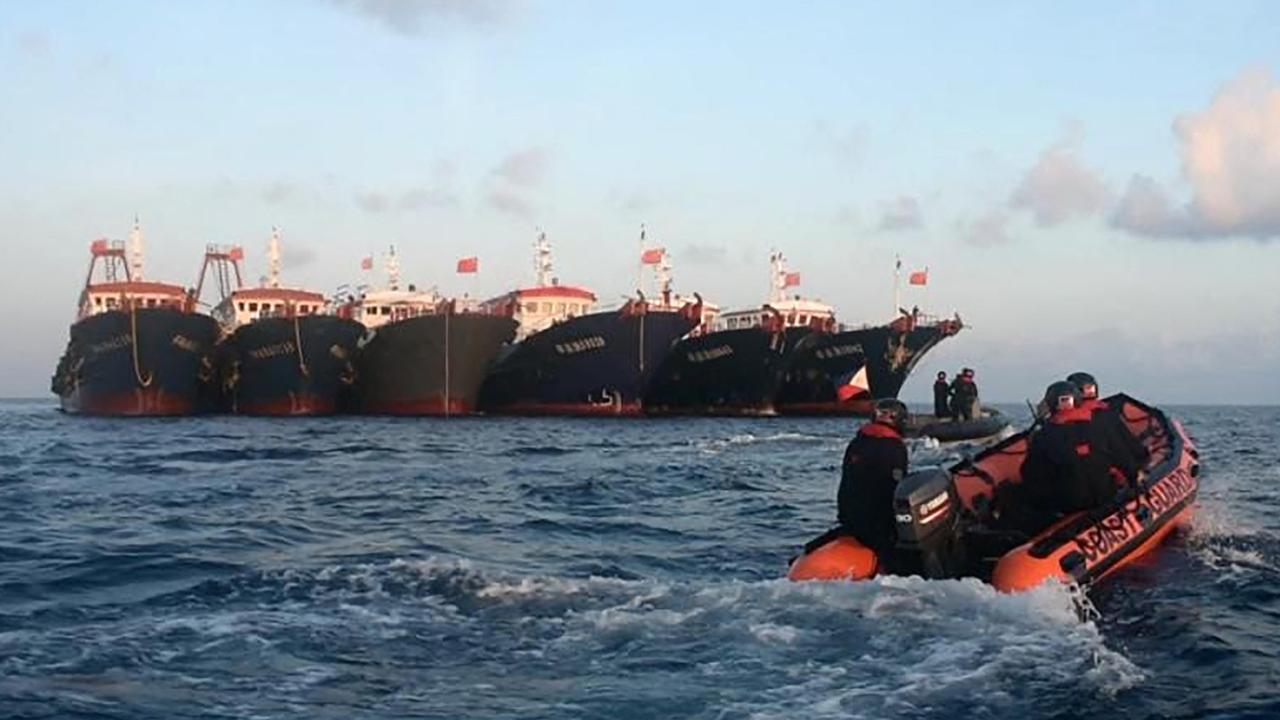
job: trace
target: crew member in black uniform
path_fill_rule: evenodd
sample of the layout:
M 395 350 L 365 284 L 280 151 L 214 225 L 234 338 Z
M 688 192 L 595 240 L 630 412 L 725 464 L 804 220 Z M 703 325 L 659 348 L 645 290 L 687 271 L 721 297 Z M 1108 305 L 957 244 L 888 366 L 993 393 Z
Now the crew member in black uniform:
M 974 380 L 974 369 L 965 367 L 957 376 L 950 386 L 951 396 L 952 418 L 958 420 L 969 420 L 973 419 L 978 398 L 978 389 Z
M 945 371 L 939 371 L 933 387 L 935 408 L 935 417 L 939 419 L 951 417 L 950 404 L 950 388 Z
M 1031 443 L 1021 469 L 1024 499 L 1039 513 L 1041 522 L 1048 522 L 1061 514 L 1097 508 L 1114 500 L 1118 490 L 1117 478 L 1131 483 L 1137 477 L 1138 465 L 1093 420 L 1093 412 L 1083 407 L 1079 388 L 1072 382 L 1058 381 L 1050 385 L 1045 393 L 1045 403 L 1051 414 L 1042 428 L 1032 436 Z
M 1067 376 L 1067 381 L 1074 383 L 1080 388 L 1082 399 L 1081 405 L 1092 413 L 1094 422 L 1102 432 L 1106 433 L 1119 449 L 1126 453 L 1134 464 L 1140 468 L 1145 467 L 1149 459 L 1149 452 L 1139 439 L 1129 430 L 1118 410 L 1113 408 L 1099 398 L 1099 389 L 1095 378 L 1090 374 L 1083 372 L 1077 372 Z
M 901 435 L 908 413 L 906 405 L 895 399 L 884 399 L 876 403 L 872 421 L 863 426 L 846 448 L 842 466 L 842 476 L 837 498 L 839 524 L 861 543 L 883 558 L 891 551 L 897 540 L 893 507 L 894 494 L 897 484 L 905 475 L 908 461 L 906 448 Z

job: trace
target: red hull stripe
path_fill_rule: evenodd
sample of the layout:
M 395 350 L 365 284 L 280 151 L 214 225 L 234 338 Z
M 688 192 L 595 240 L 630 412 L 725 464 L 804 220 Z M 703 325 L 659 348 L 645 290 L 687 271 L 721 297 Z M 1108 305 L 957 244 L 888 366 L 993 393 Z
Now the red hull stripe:
M 570 416 L 638 416 L 643 413 L 638 402 L 620 405 L 583 403 L 517 403 L 496 408 L 486 411 L 487 414 L 498 415 L 547 415 Z
M 779 413 L 785 415 L 820 415 L 861 416 L 870 415 L 874 408 L 874 400 L 868 399 L 859 399 L 849 402 L 812 402 L 780 404 L 777 408 Z
M 103 416 L 179 416 L 195 414 L 197 407 L 192 399 L 150 388 L 143 389 L 139 388 L 132 391 L 101 395 L 91 395 L 87 397 L 79 392 L 62 397 L 61 402 L 63 410 L 70 413 Z
M 372 414 L 410 416 L 472 415 L 476 412 L 472 404 L 464 400 L 450 399 L 447 410 L 442 396 L 427 399 L 379 403 L 366 403 L 361 410 L 365 414 Z
M 332 415 L 337 412 L 336 402 L 330 398 L 322 398 L 314 395 L 305 394 L 250 402 L 239 401 L 236 406 L 235 413 L 245 415 L 274 416 L 309 416 Z

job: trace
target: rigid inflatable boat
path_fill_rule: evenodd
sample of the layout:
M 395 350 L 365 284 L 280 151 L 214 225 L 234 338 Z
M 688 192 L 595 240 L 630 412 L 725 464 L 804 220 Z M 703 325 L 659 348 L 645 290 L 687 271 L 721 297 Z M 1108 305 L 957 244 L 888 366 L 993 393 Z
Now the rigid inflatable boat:
M 1190 516 L 1198 488 L 1198 452 L 1180 424 L 1160 411 L 1122 394 L 1107 398 L 1106 403 L 1121 414 L 1129 431 L 1143 443 L 1150 455 L 1139 486 L 1120 492 L 1115 501 L 1096 510 L 1065 515 L 1029 536 L 1009 519 L 1018 516 L 1022 465 L 1034 428 L 1011 437 L 946 470 L 935 468 L 910 473 L 896 488 L 894 503 L 898 540 L 883 558 L 838 527 L 811 541 L 791 564 L 790 580 L 862 580 L 884 573 L 921 575 L 928 578 L 979 577 L 1005 592 L 1017 592 L 1034 587 L 1051 578 L 1087 585 L 1106 577 L 1150 551 Z
M 930 437 L 942 442 L 970 441 L 990 438 L 1004 431 L 1010 424 L 1009 418 L 995 409 L 984 409 L 982 415 L 969 420 L 954 420 L 947 418 L 937 418 L 931 415 L 913 415 L 908 420 L 903 434 L 907 437 Z

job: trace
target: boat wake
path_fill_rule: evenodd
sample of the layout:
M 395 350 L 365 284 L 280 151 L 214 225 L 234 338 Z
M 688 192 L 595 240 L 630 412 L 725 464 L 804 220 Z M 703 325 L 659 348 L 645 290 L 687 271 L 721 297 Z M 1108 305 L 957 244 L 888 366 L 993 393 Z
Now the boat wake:
M 1079 622 L 1070 591 L 1055 585 L 1012 597 L 979 582 L 887 577 L 864 583 L 815 583 L 715 581 L 686 582 L 515 574 L 479 568 L 461 560 L 427 559 L 250 573 L 214 580 L 146 600 L 144 612 L 119 613 L 106 608 L 32 642 L 31 632 L 0 632 L 0 674 L 10 676 L 5 692 L 53 696 L 69 680 L 119 666 L 193 691 L 289 702 L 315 690 L 310 679 L 339 694 L 375 683 L 386 693 L 382 702 L 391 712 L 428 699 L 441 713 L 509 712 L 516 707 L 564 708 L 569 716 L 597 715 L 650 696 L 658 706 L 685 716 L 868 717 L 945 714 L 944 710 L 1031 708 L 1053 694 L 1078 695 L 1081 681 L 1097 697 L 1107 698 L 1142 681 L 1144 673 L 1120 653 L 1107 647 L 1093 622 Z M 517 664 L 533 678 L 577 677 L 551 694 L 540 682 L 503 685 L 507 669 Z M 458 685 L 503 688 L 489 695 L 458 692 Z

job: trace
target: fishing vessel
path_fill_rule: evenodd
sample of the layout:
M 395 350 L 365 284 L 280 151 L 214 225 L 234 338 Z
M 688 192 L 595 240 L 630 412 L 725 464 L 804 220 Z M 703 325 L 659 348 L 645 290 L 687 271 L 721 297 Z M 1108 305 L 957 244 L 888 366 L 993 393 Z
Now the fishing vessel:
M 799 275 L 788 270 L 784 256 L 776 251 L 770 255 L 770 290 L 767 302 L 758 308 L 728 312 L 718 315 L 709 325 L 681 340 L 659 368 L 644 401 L 646 411 L 654 414 L 769 415 L 777 413 L 777 397 L 796 353 L 826 339 L 836 326 L 835 309 L 826 303 L 793 295 L 789 298 L 786 291 L 799 283 Z M 830 352 L 828 360 L 833 376 L 847 371 L 851 378 L 861 366 L 860 347 L 857 355 Z
M 111 416 L 189 415 L 209 408 L 214 379 L 213 353 L 219 326 L 210 316 L 196 312 L 193 295 L 179 285 L 144 280 L 143 233 L 135 217 L 128 256 L 123 242 L 100 239 L 91 242 L 89 267 L 69 341 L 52 378 L 51 386 L 64 412 Z
M 337 412 L 357 379 L 355 364 L 357 345 L 364 334 L 364 327 L 352 319 L 336 316 L 322 293 L 280 285 L 281 241 L 280 230 L 273 228 L 268 249 L 269 273 L 262 287 L 235 287 L 211 314 L 221 325 L 225 334 L 218 351 L 223 405 L 228 412 L 253 415 L 325 415 Z M 206 253 L 206 266 L 220 266 L 219 277 L 227 277 L 226 264 L 230 263 L 238 281 L 241 252 L 225 253 Z
M 461 415 L 476 412 L 479 391 L 491 364 L 503 347 L 514 338 L 517 323 L 510 317 L 484 313 L 470 302 L 444 298 L 433 290 L 419 290 L 415 285 L 401 286 L 399 260 L 393 247 L 386 260 L 387 286 L 364 291 L 345 311 L 366 328 L 357 362 L 358 376 L 352 409 L 360 413 L 402 415 Z
M 641 398 L 656 368 L 678 339 L 700 324 L 703 306 L 696 300 L 676 305 L 671 297 L 651 303 L 640 293 L 615 310 L 597 310 L 597 295 L 587 288 L 560 284 L 553 274 L 551 251 L 545 233 L 539 233 L 535 242 L 535 284 L 483 302 L 482 311 L 517 322 L 516 340 L 497 360 L 480 390 L 479 405 L 485 413 L 593 415 L 635 415 L 641 412 Z
M 868 415 L 876 399 L 895 398 L 914 369 L 927 353 L 944 340 L 960 332 L 964 325 L 959 317 L 941 318 L 904 312 L 890 323 L 834 330 L 818 329 L 802 343 L 796 343 L 775 398 L 775 406 L 779 413 L 793 415 Z
M 724 313 L 704 332 L 691 334 L 679 343 L 657 372 L 645 401 L 646 411 L 657 414 L 780 415 L 868 414 L 875 399 L 896 397 L 909 374 L 929 350 L 963 328 L 959 319 L 933 319 L 913 310 L 883 325 L 845 326 L 838 322 L 832 305 L 787 292 L 799 283 L 799 274 L 789 270 L 782 252 L 770 255 L 770 288 L 767 302 L 758 308 Z

